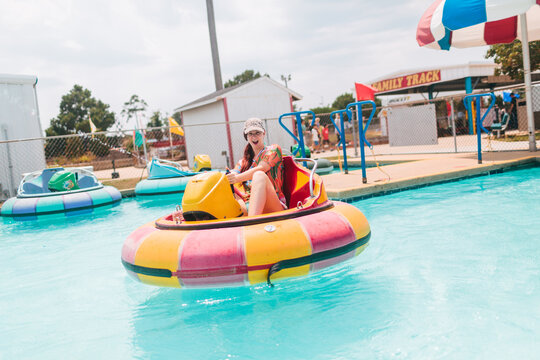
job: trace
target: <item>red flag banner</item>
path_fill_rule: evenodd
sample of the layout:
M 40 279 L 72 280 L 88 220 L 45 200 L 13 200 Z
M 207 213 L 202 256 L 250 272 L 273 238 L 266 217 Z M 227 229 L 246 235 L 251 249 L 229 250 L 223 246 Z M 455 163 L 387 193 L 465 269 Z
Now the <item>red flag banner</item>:
M 355 85 L 357 101 L 370 100 L 374 101 L 374 93 L 378 90 L 370 86 L 359 83 L 355 83 Z

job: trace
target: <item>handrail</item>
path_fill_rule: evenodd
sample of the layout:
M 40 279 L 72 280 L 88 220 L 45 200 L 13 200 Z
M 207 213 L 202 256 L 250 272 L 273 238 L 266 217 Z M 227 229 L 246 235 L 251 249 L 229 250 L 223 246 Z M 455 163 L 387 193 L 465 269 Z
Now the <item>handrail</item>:
M 463 99 L 464 104 L 467 110 L 472 112 L 472 99 L 476 100 L 476 116 L 477 148 L 478 154 L 477 156 L 478 160 L 478 164 L 482 164 L 481 134 L 482 130 L 486 133 L 490 135 L 490 131 L 489 131 L 483 127 L 483 121 L 489 112 L 493 107 L 495 103 L 496 98 L 494 93 L 484 93 L 482 94 L 477 94 L 465 96 Z M 481 116 L 481 99 L 487 96 L 491 96 L 491 102 L 483 116 Z
M 157 157 L 153 157 L 152 160 L 168 165 L 174 166 L 175 167 L 182 171 L 186 171 L 182 165 L 177 162 L 172 161 L 164 159 L 161 159 Z M 189 171 L 189 170 L 190 169 L 186 170 Z
M 374 101 L 370 100 L 363 100 L 365 101 L 354 102 L 347 105 L 346 110 L 354 106 L 359 107 L 357 111 L 359 133 L 360 143 L 361 156 L 362 174 L 362 182 L 367 184 L 367 179 L 365 161 L 364 143 L 366 143 L 371 150 L 373 147 L 365 137 L 365 133 L 367 130 L 371 122 L 376 110 L 376 105 Z M 362 105 L 367 104 L 372 105 L 372 110 L 368 120 L 364 128 L 361 113 L 362 115 Z
M 317 168 L 317 161 L 313 159 L 307 158 L 294 158 L 293 156 L 293 161 L 303 161 L 301 162 L 309 161 L 314 163 L 313 168 L 311 169 L 309 181 L 310 191 L 310 197 L 313 198 L 314 196 L 313 181 L 313 177 Z
M 286 113 L 281 115 L 278 119 L 279 124 L 292 136 L 294 140 L 298 142 L 299 146 L 295 152 L 292 153 L 294 157 L 300 150 L 302 158 L 306 158 L 304 139 L 302 125 L 302 121 L 301 114 L 312 114 L 312 126 L 315 120 L 315 112 L 308 110 L 306 111 L 302 111 Z M 297 137 L 288 127 L 283 124 L 282 118 L 288 116 L 295 116 L 297 125 L 298 134 L 302 136 Z
M 346 144 L 344 127 L 344 123 L 343 114 L 347 114 L 348 120 L 350 123 L 352 118 L 352 114 L 350 110 L 338 110 L 330 113 L 330 118 L 335 128 L 339 134 L 343 149 L 344 164 L 345 170 L 345 174 L 348 174 L 348 166 L 346 152 Z M 340 121 L 340 125 L 339 128 L 333 118 L 334 115 L 339 115 Z M 339 147 L 338 150 L 339 153 Z

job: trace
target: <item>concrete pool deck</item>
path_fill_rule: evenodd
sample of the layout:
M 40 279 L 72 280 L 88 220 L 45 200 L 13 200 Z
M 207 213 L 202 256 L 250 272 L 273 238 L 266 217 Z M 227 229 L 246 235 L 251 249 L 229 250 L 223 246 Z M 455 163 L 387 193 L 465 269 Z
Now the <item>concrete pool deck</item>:
M 329 199 L 351 201 L 363 198 L 388 194 L 394 192 L 464 178 L 499 172 L 505 169 L 509 169 L 530 164 L 540 163 L 540 152 L 518 151 L 496 152 L 483 153 L 483 164 L 477 164 L 477 153 L 418 154 L 382 155 L 376 156 L 376 160 L 380 163 L 384 173 L 377 167 L 366 168 L 367 183 L 363 185 L 361 170 L 354 170 L 348 174 L 340 173 L 323 175 L 323 180 Z M 338 156 L 335 151 L 329 151 L 316 155 L 316 157 L 329 157 Z M 359 166 L 361 162 L 360 158 L 348 157 L 349 165 Z M 134 189 L 121 190 L 123 197 L 134 196 Z M 374 162 L 372 155 L 366 155 L 366 162 Z
M 366 168 L 367 183 L 363 185 L 361 170 L 352 171 L 347 174 L 341 173 L 324 175 L 323 179 L 328 196 L 332 199 L 350 200 L 382 195 L 398 191 L 464 178 L 495 173 L 508 169 L 531 164 L 540 163 L 540 152 L 513 151 L 511 152 L 495 152 L 483 153 L 483 164 L 478 164 L 476 153 L 425 154 L 381 155 L 376 157 L 377 161 L 383 164 L 391 162 L 398 162 L 393 164 L 382 166 L 380 170 L 376 167 Z M 354 163 L 355 165 L 361 160 L 357 158 L 349 158 L 348 164 Z M 373 161 L 373 155 L 366 156 L 366 161 Z

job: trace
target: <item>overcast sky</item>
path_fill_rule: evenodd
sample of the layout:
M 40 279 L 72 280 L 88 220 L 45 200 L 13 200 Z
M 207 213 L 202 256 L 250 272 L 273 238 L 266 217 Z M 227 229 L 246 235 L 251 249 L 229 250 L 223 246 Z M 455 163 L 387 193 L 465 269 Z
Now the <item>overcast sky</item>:
M 93 96 L 110 105 L 118 117 L 124 103 L 135 93 L 149 104 L 149 114 L 157 110 L 171 114 L 175 108 L 215 91 L 205 0 L 108 1 L 0 0 L 0 73 L 34 75 L 38 77 L 37 91 L 43 129 L 48 128 L 50 119 L 57 115 L 61 98 L 77 83 L 91 91 Z M 380 0 L 376 2 L 365 0 L 277 0 L 267 1 L 245 0 L 214 0 L 215 17 L 223 82 L 249 68 L 267 74 L 279 82 L 280 76 L 290 74 L 289 87 L 305 98 L 298 104 L 302 109 L 331 104 L 337 95 L 352 91 L 355 81 L 367 83 L 371 80 L 401 70 L 483 61 L 487 48 L 453 49 L 449 52 L 420 48 L 414 39 L 418 20 L 433 0 Z

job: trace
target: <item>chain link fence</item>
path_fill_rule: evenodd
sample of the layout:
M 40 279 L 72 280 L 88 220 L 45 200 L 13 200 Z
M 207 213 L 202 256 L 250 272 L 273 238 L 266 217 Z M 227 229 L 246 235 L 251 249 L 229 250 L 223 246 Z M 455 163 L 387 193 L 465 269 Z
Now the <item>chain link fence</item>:
M 133 186 L 141 178 L 147 176 L 145 169 L 145 152 L 148 160 L 155 157 L 179 162 L 186 166 L 192 166 L 194 154 L 211 154 L 212 162 L 225 164 L 231 168 L 242 155 L 246 143 L 241 134 L 242 122 L 216 123 L 211 124 L 184 126 L 185 137 L 170 132 L 169 127 L 148 128 L 138 136 L 136 130 L 111 131 L 92 134 L 78 134 L 30 139 L 0 140 L 0 201 L 15 195 L 18 185 L 24 174 L 48 167 L 91 167 L 100 180 L 115 179 L 121 180 L 134 179 Z M 463 104 L 463 94 L 454 96 L 399 104 L 394 104 L 378 109 L 366 132 L 366 138 L 373 146 L 373 153 L 377 155 L 428 153 L 477 152 L 475 123 Z M 482 134 L 482 151 L 509 151 L 529 149 L 525 92 L 523 88 L 506 89 L 520 96 L 508 102 L 498 95 L 495 109 L 484 118 L 483 126 L 489 129 L 503 121 L 504 113 L 508 114 L 508 123 L 498 133 Z M 328 114 L 316 114 L 320 126 L 317 134 L 321 143 L 317 146 L 313 143 L 312 117 L 304 118 L 303 131 L 306 145 L 310 147 L 315 156 L 337 154 L 333 151 L 338 145 L 338 134 Z M 280 126 L 277 119 L 263 119 L 267 130 L 266 143 L 279 143 L 285 151 L 290 151 L 294 141 Z M 353 111 L 353 119 L 345 119 L 344 129 L 348 156 L 358 156 L 358 121 Z M 536 130 L 540 129 L 540 84 L 534 84 L 532 94 L 532 99 Z M 282 121 L 297 135 L 296 121 L 289 116 Z M 362 109 L 364 127 L 372 109 Z M 224 139 L 219 142 L 209 140 L 210 134 L 217 131 L 213 138 Z M 473 119 L 478 109 L 473 109 Z M 481 113 L 487 110 L 482 106 Z M 0 135 L 0 139 L 8 138 Z

